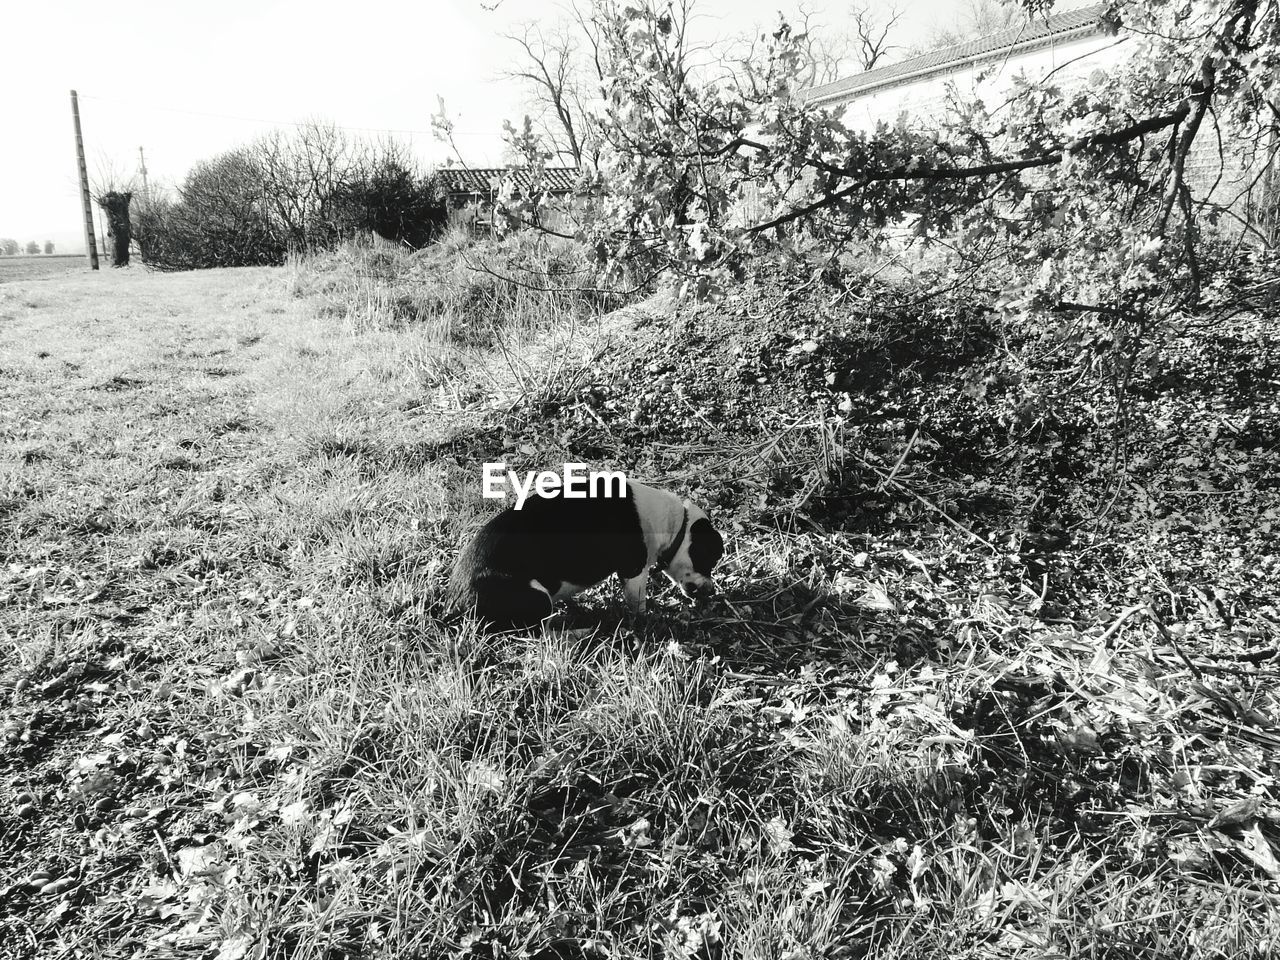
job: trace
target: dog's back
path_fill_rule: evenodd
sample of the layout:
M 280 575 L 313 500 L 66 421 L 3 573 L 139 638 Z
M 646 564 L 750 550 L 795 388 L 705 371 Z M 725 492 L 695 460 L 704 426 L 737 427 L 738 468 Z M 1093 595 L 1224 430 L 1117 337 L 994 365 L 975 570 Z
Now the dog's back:
M 529 626 L 551 614 L 553 598 L 565 584 L 576 590 L 596 584 L 613 573 L 635 576 L 645 568 L 646 550 L 635 503 L 629 495 L 621 498 L 572 498 L 531 496 L 520 511 L 508 508 L 489 520 L 461 551 L 451 574 L 448 603 L 455 612 L 474 612 L 480 619 L 497 626 Z

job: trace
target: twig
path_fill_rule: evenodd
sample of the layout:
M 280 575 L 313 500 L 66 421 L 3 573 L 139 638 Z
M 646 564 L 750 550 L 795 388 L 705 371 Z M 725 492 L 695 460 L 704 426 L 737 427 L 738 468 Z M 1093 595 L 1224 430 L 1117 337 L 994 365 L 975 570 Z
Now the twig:
M 1163 638 L 1173 649 L 1197 680 L 1204 680 L 1201 668 L 1188 657 L 1152 606 L 1148 602 L 1131 606 L 1122 611 L 1115 621 L 1099 638 L 1099 642 L 1104 645 L 1128 619 L 1139 613 L 1145 613 L 1155 626 Z
M 1105 646 L 1113 635 L 1115 634 L 1124 623 L 1134 615 L 1147 609 L 1146 603 L 1131 606 L 1123 610 L 1117 618 L 1112 624 L 1098 639 L 1098 643 Z
M 891 471 L 887 480 L 882 480 L 876 489 L 882 489 L 885 482 L 895 482 L 897 474 L 917 441 L 919 433 L 919 428 L 917 427 L 914 432 Z
M 898 481 L 888 476 L 877 467 L 856 454 L 852 454 L 853 458 L 862 466 L 878 475 L 884 482 L 889 483 L 921 504 L 939 515 L 952 526 L 972 539 L 984 545 L 996 553 L 1002 552 L 998 547 L 949 515 L 943 509 Z
M 1203 675 L 1200 669 L 1185 653 L 1175 638 L 1167 628 L 1157 613 L 1149 604 L 1144 608 L 1162 636 L 1173 648 L 1179 657 L 1191 671 L 1196 680 L 1203 680 Z

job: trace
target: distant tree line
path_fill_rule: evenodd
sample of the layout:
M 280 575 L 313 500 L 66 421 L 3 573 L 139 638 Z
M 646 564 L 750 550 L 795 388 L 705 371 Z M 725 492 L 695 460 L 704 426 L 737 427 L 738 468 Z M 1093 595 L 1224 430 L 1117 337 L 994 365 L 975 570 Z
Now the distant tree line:
M 245 147 L 229 151 L 197 164 L 172 195 L 138 196 L 131 219 L 143 262 L 164 269 L 281 264 L 288 253 L 328 248 L 355 235 L 372 233 L 416 249 L 427 244 L 446 224 L 445 197 L 435 178 L 419 170 L 404 148 L 393 141 L 370 144 L 350 139 L 334 125 L 314 122 L 287 133 L 276 131 Z
M 46 255 L 52 255 L 55 251 L 55 244 L 51 241 L 45 241 L 43 246 L 35 241 L 30 241 L 24 245 L 11 238 L 0 238 L 0 255 L 7 256 L 15 256 L 20 254 L 37 255 L 42 252 Z

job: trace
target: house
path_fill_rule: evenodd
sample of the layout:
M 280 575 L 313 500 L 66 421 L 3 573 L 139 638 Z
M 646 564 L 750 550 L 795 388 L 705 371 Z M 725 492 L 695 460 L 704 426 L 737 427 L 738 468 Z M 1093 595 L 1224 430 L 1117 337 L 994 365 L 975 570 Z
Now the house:
M 1013 77 L 1021 73 L 1034 80 L 1052 80 L 1058 83 L 1084 83 L 1094 71 L 1116 65 L 1123 57 L 1129 37 L 1114 34 L 1103 21 L 1106 4 L 1093 4 L 1063 11 L 972 40 L 934 50 L 891 65 L 863 72 L 805 91 L 805 101 L 816 107 L 842 110 L 844 122 L 854 129 L 873 129 L 879 121 L 893 123 L 903 113 L 923 123 L 943 111 L 950 87 L 963 96 L 980 96 L 990 109 L 998 105 L 996 98 L 1006 93 Z
M 1098 73 L 1120 65 L 1137 42 L 1122 27 L 1104 21 L 1107 4 L 1095 3 L 1063 10 L 1030 22 L 811 88 L 802 95 L 813 106 L 838 112 L 849 128 L 870 131 L 882 122 L 926 125 L 941 116 L 952 93 L 964 98 L 979 98 L 993 112 L 1008 98 L 1013 78 L 1021 73 L 1032 81 L 1051 82 L 1068 89 L 1086 84 Z M 1221 152 L 1212 124 L 1204 125 L 1187 159 L 1186 179 L 1195 200 L 1208 200 L 1233 215 L 1226 218 L 1240 224 L 1271 220 L 1277 175 L 1263 176 L 1239 147 L 1227 144 Z
M 466 225 L 475 233 L 492 233 L 494 229 L 494 214 L 496 203 L 505 182 L 510 180 L 518 196 L 528 189 L 533 177 L 532 172 L 526 168 L 494 167 L 479 168 L 461 167 L 448 167 L 437 170 L 437 175 L 446 193 L 446 204 L 449 211 L 469 211 Z M 567 199 L 573 195 L 581 173 L 575 167 L 546 167 L 542 172 L 542 182 L 552 198 Z M 560 216 L 553 214 L 543 222 L 545 226 L 553 226 L 560 222 Z
M 521 192 L 529 186 L 532 176 L 528 169 L 501 167 L 493 168 L 446 167 L 438 170 L 437 175 L 445 190 L 449 209 L 460 209 L 473 204 L 481 208 L 491 207 L 496 200 L 504 182 L 509 179 L 513 181 L 515 189 Z M 576 167 L 548 167 L 543 170 L 545 184 L 553 197 L 566 197 L 572 194 L 580 174 Z

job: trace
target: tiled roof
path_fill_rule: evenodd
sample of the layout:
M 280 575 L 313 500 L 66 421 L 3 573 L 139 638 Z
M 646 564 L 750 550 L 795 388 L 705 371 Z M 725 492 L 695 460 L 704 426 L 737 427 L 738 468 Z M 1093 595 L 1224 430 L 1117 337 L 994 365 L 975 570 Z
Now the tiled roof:
M 488 193 L 498 189 L 506 178 L 512 178 L 518 189 L 528 187 L 531 175 L 527 169 L 496 168 L 471 168 L 454 167 L 437 169 L 437 174 L 450 194 L 475 192 Z M 576 167 L 546 167 L 544 181 L 552 193 L 573 191 L 580 174 Z
M 1054 14 L 1046 19 L 1036 18 L 1025 24 L 996 32 L 980 38 L 941 48 L 895 64 L 866 71 L 804 91 L 804 99 L 812 101 L 823 101 L 854 94 L 866 88 L 883 86 L 906 76 L 937 71 L 951 65 L 1030 45 L 1060 34 L 1103 29 L 1102 17 L 1108 5 L 1100 3 Z

